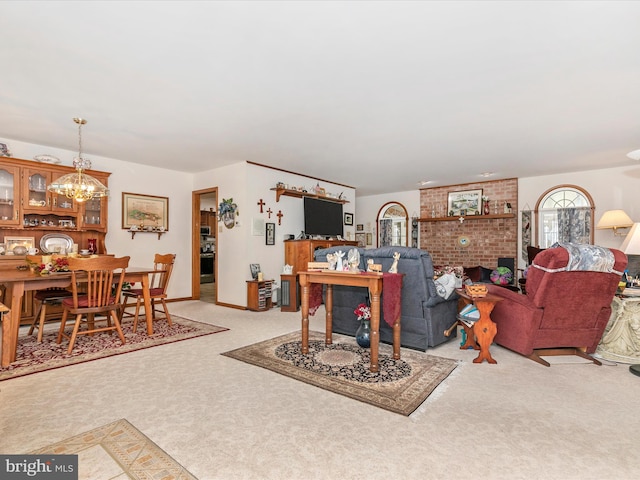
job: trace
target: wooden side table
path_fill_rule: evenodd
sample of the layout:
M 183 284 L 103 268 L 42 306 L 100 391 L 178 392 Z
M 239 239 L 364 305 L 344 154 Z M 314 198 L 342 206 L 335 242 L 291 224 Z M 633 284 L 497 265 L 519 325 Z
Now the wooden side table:
M 473 303 L 478 309 L 480 315 L 479 319 L 475 322 L 472 328 L 461 322 L 467 335 L 467 340 L 465 344 L 459 348 L 464 349 L 472 347 L 476 350 L 480 350 L 478 357 L 473 360 L 473 363 L 481 363 L 485 360 L 491 364 L 497 364 L 497 361 L 492 358 L 489 349 L 497 332 L 497 326 L 491 319 L 490 314 L 497 302 L 503 300 L 499 296 L 488 294 L 482 297 L 473 297 L 469 295 L 463 290 L 457 290 L 457 292 L 467 304 Z

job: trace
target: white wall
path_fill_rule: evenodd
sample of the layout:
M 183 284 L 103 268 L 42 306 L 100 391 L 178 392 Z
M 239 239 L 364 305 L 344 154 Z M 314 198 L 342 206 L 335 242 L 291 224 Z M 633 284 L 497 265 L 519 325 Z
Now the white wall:
M 155 253 L 177 253 L 176 262 L 169 288 L 169 298 L 191 297 L 191 204 L 192 174 L 182 173 L 88 154 L 84 155 L 92 161 L 92 169 L 111 172 L 108 183 L 110 194 L 108 201 L 108 232 L 106 236 L 106 245 L 109 252 L 117 256 L 130 255 L 130 266 L 151 266 Z M 169 231 L 158 239 L 157 234 L 136 234 L 135 238 L 131 240 L 131 234 L 122 229 L 122 192 L 164 196 L 169 198 Z M 13 157 L 30 160 L 36 155 L 45 154 L 53 155 L 61 159 L 61 164 L 71 166 L 76 152 L 6 139 L 1 143 L 8 143 Z
M 405 207 L 410 218 L 415 216 L 420 217 L 420 190 L 414 190 L 387 194 L 357 197 L 357 207 L 355 215 L 354 224 L 363 224 L 365 233 L 372 233 L 373 237 L 373 244 L 367 248 L 375 248 L 377 245 L 377 216 L 382 206 L 389 202 L 396 202 L 401 204 Z M 411 225 L 409 223 L 408 239 L 410 243 L 411 236 Z

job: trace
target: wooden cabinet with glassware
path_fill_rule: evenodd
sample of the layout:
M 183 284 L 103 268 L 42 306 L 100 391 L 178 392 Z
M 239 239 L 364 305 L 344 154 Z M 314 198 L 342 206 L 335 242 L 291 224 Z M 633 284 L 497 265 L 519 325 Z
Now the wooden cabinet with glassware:
M 69 238 L 81 248 L 87 248 L 90 239 L 95 239 L 100 253 L 107 253 L 104 240 L 107 230 L 108 213 L 107 208 L 107 197 L 95 198 L 82 202 L 48 190 L 49 184 L 64 175 L 75 172 L 75 168 L 27 160 L 4 157 L 0 161 L 0 242 L 4 244 L 6 249 L 7 240 L 24 238 L 26 242 L 31 242 L 33 247 L 41 249 L 41 241 L 57 234 Z M 110 173 L 89 170 L 88 173 L 106 185 Z
M 21 221 L 19 209 L 20 203 L 20 199 L 19 195 L 20 189 L 20 167 L 13 165 L 9 165 L 2 162 L 0 165 L 0 227 L 21 225 Z
M 77 171 L 72 167 L 7 157 L 1 157 L 0 162 L 0 269 L 14 269 L 19 265 L 24 265 L 26 260 L 24 255 L 15 255 L 11 246 L 26 245 L 39 249 L 39 253 L 53 253 L 71 250 L 76 243 L 79 249 L 89 248 L 91 244 L 96 244 L 96 253 L 107 253 L 105 242 L 108 222 L 107 197 L 93 198 L 80 203 L 69 197 L 47 190 L 50 184 L 62 176 Z M 30 322 L 33 313 L 31 292 L 25 292 L 21 323 Z M 110 173 L 88 170 L 87 172 L 106 186 Z M 3 292 L 0 288 L 0 299 Z

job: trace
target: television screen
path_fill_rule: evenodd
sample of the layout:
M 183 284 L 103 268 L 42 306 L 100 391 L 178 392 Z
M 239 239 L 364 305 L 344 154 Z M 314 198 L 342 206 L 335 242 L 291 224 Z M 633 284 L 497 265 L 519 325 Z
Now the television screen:
M 304 213 L 305 235 L 329 236 L 334 237 L 343 235 L 343 204 L 309 197 L 304 197 Z

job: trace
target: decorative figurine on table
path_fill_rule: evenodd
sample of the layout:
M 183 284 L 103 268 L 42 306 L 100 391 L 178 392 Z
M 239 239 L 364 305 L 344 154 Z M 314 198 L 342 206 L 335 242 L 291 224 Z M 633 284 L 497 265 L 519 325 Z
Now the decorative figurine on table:
M 349 250 L 347 258 L 348 258 L 349 271 L 352 272 L 359 272 L 360 255 L 358 250 L 354 248 Z
M 367 262 L 367 272 L 371 272 L 373 271 L 372 267 L 374 264 L 374 260 L 372 259 L 368 259 Z
M 340 251 L 335 252 L 336 261 L 336 265 L 335 269 L 341 271 L 345 269 L 344 266 L 343 258 L 345 254 L 345 252 L 344 252 L 340 250 Z
M 327 261 L 329 264 L 329 270 L 336 270 L 336 267 L 337 259 L 336 255 L 332 253 L 328 253 L 326 257 Z
M 388 272 L 391 273 L 398 273 L 397 268 L 398 261 L 400 258 L 400 253 L 398 252 L 394 252 L 393 257 L 394 260 Z

